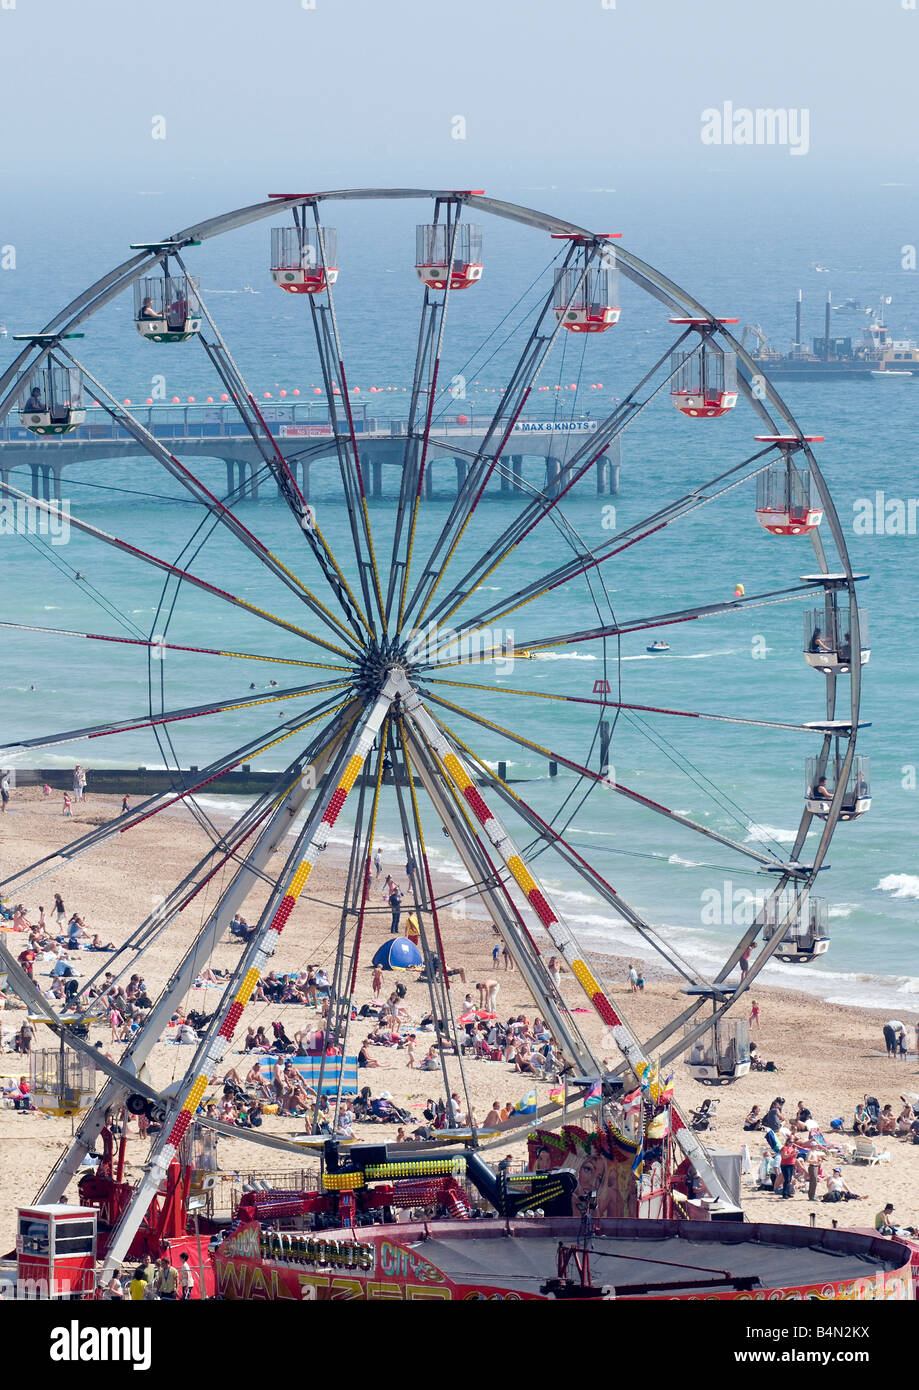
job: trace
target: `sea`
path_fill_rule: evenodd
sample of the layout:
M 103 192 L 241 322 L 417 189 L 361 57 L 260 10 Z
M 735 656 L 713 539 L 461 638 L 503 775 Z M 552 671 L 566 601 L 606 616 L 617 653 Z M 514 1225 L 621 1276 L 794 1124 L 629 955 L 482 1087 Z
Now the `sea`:
M 516 649 L 514 662 L 468 665 L 442 674 L 469 687 L 427 686 L 461 709 L 432 708 L 493 769 L 504 762 L 515 789 L 686 959 L 713 975 L 745 929 L 751 904 L 773 881 L 753 860 L 560 767 L 549 776 L 552 754 L 599 769 L 598 719 L 614 721 L 611 755 L 615 780 L 740 844 L 787 856 L 802 812 L 806 760 L 820 741 L 808 732 L 769 729 L 754 721 L 800 723 L 825 717 L 825 677 L 804 663 L 800 599 L 624 637 L 619 642 L 574 641 L 522 656 L 532 642 L 589 628 L 603 615 L 635 621 L 700 604 L 787 587 L 817 567 L 808 539 L 770 537 L 754 520 L 754 483 L 746 482 L 608 560 L 589 583 L 582 576 L 517 609 L 512 596 L 584 547 L 595 547 L 752 454 L 761 425 L 744 404 L 720 420 L 688 420 L 661 392 L 624 432 L 619 494 L 598 497 L 592 472 L 564 500 L 565 527 L 546 519 L 491 573 L 451 621 L 504 604 L 490 631 Z M 768 964 L 761 979 L 838 1001 L 904 1012 L 919 1010 L 917 645 L 915 617 L 918 378 L 830 383 L 778 382 L 780 393 L 814 445 L 846 538 L 870 632 L 858 749 L 870 756 L 871 812 L 837 828 L 817 890 L 829 903 L 831 949 L 811 965 Z M 278 702 L 275 692 L 322 679 L 325 673 L 282 664 L 280 657 L 336 662 L 318 647 L 187 584 L 166 593 L 161 572 L 72 529 L 65 545 L 30 535 L 3 535 L 0 554 L 2 620 L 43 628 L 146 638 L 268 657 L 263 661 L 172 652 L 148 666 L 144 648 L 9 629 L 0 638 L 0 725 L 3 745 L 147 713 L 151 696 L 171 709 L 262 693 L 265 702 L 249 709 L 101 738 L 76 737 L 4 758 L 4 766 L 204 766 L 309 706 L 309 696 Z M 825 295 L 874 308 L 885 295 L 893 335 L 919 337 L 919 281 L 902 250 L 919 231 L 916 190 L 901 186 L 743 189 L 711 181 L 702 188 L 646 181 L 620 187 L 489 188 L 489 192 L 611 234 L 721 316 L 760 326 L 785 351 L 792 340 L 795 292 L 804 289 L 805 338 L 822 335 Z M 353 404 L 379 420 L 405 418 L 422 299 L 414 265 L 414 230 L 430 203 L 389 201 L 327 204 L 325 219 L 338 229 L 340 274 L 334 296 Z M 145 189 L 105 205 L 76 193 L 65 238 L 59 222 L 23 208 L 7 236 L 19 245 L 16 274 L 0 275 L 0 316 L 11 332 L 42 325 L 83 288 L 128 255 L 127 246 L 261 197 L 261 189 L 208 190 Z M 64 472 L 66 508 L 106 532 L 167 561 L 186 553 L 191 572 L 292 623 L 310 625 L 308 610 L 225 530 L 202 524 L 202 511 L 152 459 L 85 462 Z M 557 240 L 512 222 L 485 218 L 483 280 L 452 298 L 445 338 L 436 420 L 493 412 L 563 249 Z M 190 247 L 187 261 L 238 364 L 261 401 L 314 400 L 320 379 L 306 298 L 284 295 L 270 283 L 268 221 Z M 533 395 L 529 419 L 599 421 L 675 338 L 665 307 L 622 280 L 620 323 L 603 335 L 560 334 Z M 218 398 L 222 388 L 200 346 L 142 343 L 124 297 L 89 320 L 75 352 L 119 400 Z M 648 949 L 583 880 L 507 811 L 507 826 L 586 948 L 648 960 Z M 247 526 L 324 600 L 329 595 L 287 508 L 270 486 L 235 509 Z M 310 502 L 344 573 L 355 579 L 351 530 L 334 459 L 313 466 Z M 459 577 L 514 519 L 522 499 L 491 484 L 463 535 L 447 575 Z M 455 463 L 438 454 L 414 542 L 416 576 L 444 526 L 455 496 Z M 378 562 L 387 575 L 399 470 L 384 468 L 384 496 L 368 503 Z M 464 871 L 433 810 L 421 813 L 433 863 L 463 892 Z M 536 697 L 594 698 L 602 680 L 620 702 L 752 722 L 715 722 Z M 388 867 L 405 863 L 395 805 L 383 796 L 377 833 Z M 297 752 L 292 738 L 247 762 L 279 769 Z M 208 813 L 240 813 L 245 799 L 217 796 L 215 784 L 200 801 Z M 860 336 L 865 312 L 834 311 L 834 334 Z M 216 458 L 191 465 L 222 496 L 225 467 Z M 469 720 L 464 709 L 527 739 L 535 749 Z M 527 458 L 523 477 L 537 489 L 545 463 Z M 657 634 L 671 644 L 663 656 L 645 651 Z M 15 355 L 10 338 L 0 340 L 0 367 Z M 583 441 L 573 433 L 562 460 Z

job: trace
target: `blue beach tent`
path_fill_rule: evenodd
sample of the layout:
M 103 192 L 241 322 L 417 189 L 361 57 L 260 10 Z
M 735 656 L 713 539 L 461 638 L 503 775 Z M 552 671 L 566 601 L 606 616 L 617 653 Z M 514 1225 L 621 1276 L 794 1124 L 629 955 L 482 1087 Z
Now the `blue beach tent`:
M 397 936 L 385 941 L 378 949 L 373 957 L 372 964 L 386 970 L 406 970 L 419 967 L 423 964 L 421 953 L 417 945 L 405 937 Z

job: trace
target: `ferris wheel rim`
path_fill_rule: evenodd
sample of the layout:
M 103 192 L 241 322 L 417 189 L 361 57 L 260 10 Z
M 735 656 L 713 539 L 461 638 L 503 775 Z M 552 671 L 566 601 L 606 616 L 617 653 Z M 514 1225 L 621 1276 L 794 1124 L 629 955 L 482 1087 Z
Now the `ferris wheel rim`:
M 481 195 L 444 190 L 366 189 L 287 196 L 222 214 L 176 234 L 172 240 L 186 244 L 194 240 L 205 240 L 274 215 L 290 207 L 351 200 L 455 198 L 470 208 L 558 235 L 593 236 L 587 230 L 549 214 L 487 198 Z M 617 265 L 633 283 L 673 309 L 690 310 L 714 325 L 746 368 L 755 376 L 757 366 L 722 324 L 713 318 L 702 305 L 674 282 L 621 247 L 615 247 Z M 44 332 L 66 332 L 84 321 L 162 261 L 162 257 L 152 254 L 148 257 L 138 256 L 116 268 L 81 295 L 55 317 Z M 857 625 L 857 605 L 852 571 L 845 542 L 828 488 L 807 444 L 791 413 L 769 384 L 768 401 L 795 433 L 807 458 L 823 503 L 847 582 L 851 608 Z M 856 663 L 851 672 L 850 688 L 853 713 L 849 741 L 850 753 L 854 753 L 860 689 L 860 668 Z M 762 398 L 755 395 L 749 383 L 745 383 L 748 402 L 774 428 Z M 828 819 L 822 840 L 828 844 L 839 816 Z M 12 405 L 11 393 L 0 402 L 0 420 Z M 0 381 L 0 392 L 6 387 L 10 372 L 21 370 L 15 362 Z M 817 553 L 824 573 L 828 573 L 821 548 Z M 817 877 L 815 867 L 809 883 Z M 25 349 L 21 361 L 31 349 Z

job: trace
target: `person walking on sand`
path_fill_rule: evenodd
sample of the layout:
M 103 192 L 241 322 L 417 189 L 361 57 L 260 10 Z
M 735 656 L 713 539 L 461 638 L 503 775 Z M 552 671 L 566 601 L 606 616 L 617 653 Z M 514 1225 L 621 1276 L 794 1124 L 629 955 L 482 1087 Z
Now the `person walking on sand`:
M 383 982 L 383 974 L 381 966 L 376 966 L 374 969 L 371 982 L 374 999 L 379 999 Z
M 758 1026 L 760 1016 L 760 1012 L 758 1004 L 756 1000 L 753 1000 L 751 1004 L 751 1011 L 749 1017 L 749 1023 L 751 1030 Z
M 380 848 L 379 845 L 374 852 L 373 861 L 375 872 L 375 879 L 379 878 L 382 872 L 383 867 Z
M 63 818 L 72 818 L 72 803 L 70 795 L 65 791 L 63 794 Z
M 634 965 L 630 963 L 628 979 L 629 977 L 629 989 L 631 993 L 637 992 L 638 986 L 638 973 Z
M 0 778 L 0 810 L 5 815 L 10 797 L 10 779 L 8 773 L 4 772 Z
M 394 883 L 388 898 L 388 901 L 392 916 L 390 930 L 391 934 L 398 934 L 401 911 L 402 893 L 398 886 Z

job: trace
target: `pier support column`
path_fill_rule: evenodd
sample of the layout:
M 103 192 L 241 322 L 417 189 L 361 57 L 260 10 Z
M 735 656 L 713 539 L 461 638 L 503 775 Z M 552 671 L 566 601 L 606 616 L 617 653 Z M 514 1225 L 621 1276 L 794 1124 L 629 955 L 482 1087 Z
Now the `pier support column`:
M 428 459 L 425 469 L 423 484 L 423 495 L 426 500 L 430 500 L 433 496 L 433 482 L 432 461 Z
M 62 467 L 58 464 L 50 465 L 49 469 L 51 476 L 52 485 L 51 498 L 48 500 L 55 499 L 60 503 L 62 500 Z
M 468 461 L 463 458 L 454 458 L 457 475 L 457 492 L 458 494 L 465 482 L 468 474 Z
M 40 498 L 42 495 L 40 490 L 42 485 L 42 465 L 34 463 L 30 465 L 31 479 L 31 495 L 36 498 Z
M 371 464 L 372 472 L 372 496 L 375 498 L 381 498 L 383 494 L 382 481 L 382 461 L 378 459 L 374 459 Z
M 224 460 L 227 472 L 227 494 L 235 494 L 244 487 L 245 479 L 245 466 L 241 461 L 229 458 Z
M 607 495 L 609 488 L 609 466 L 605 454 L 597 460 L 596 467 L 596 490 L 598 495 Z
M 507 456 L 501 456 L 499 461 L 502 469 L 500 476 L 500 489 L 501 493 L 508 493 L 512 487 L 512 482 L 507 470 L 509 461 Z M 511 467 L 514 463 L 511 459 Z
M 513 477 L 513 488 L 515 492 L 519 492 L 523 491 L 521 484 L 523 473 L 523 455 L 515 455 L 511 458 Z
M 252 464 L 247 463 L 242 465 L 245 471 L 246 481 L 246 495 L 253 500 L 258 500 L 259 496 L 259 483 L 258 468 Z
M 311 465 L 309 461 L 303 461 L 301 467 L 301 491 L 305 501 L 309 503 L 310 495 L 310 484 L 311 480 L 310 475 Z
M 553 496 L 558 492 L 560 473 L 560 463 L 557 457 L 548 456 L 546 460 L 546 472 L 545 491 L 548 496 Z
M 621 460 L 621 438 L 617 436 L 611 443 L 604 457 L 607 465 L 607 493 L 614 495 L 618 493 L 619 487 Z

